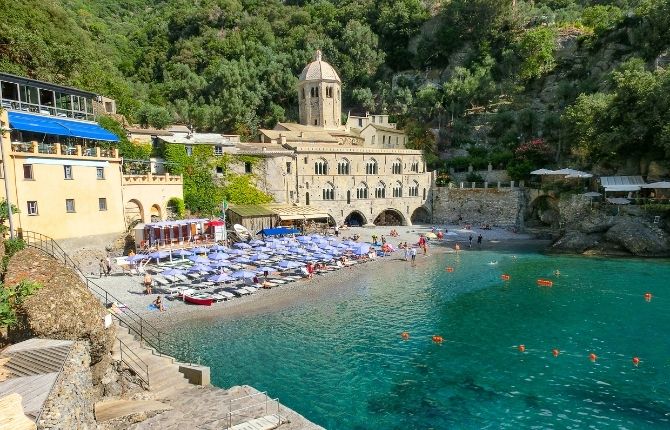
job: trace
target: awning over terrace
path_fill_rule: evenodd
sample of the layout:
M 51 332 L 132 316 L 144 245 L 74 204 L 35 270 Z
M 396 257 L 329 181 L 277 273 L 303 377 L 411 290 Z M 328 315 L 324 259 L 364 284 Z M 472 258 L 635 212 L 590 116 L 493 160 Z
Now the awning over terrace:
M 63 119 L 61 118 L 10 111 L 8 114 L 10 128 L 18 130 L 55 135 L 81 138 L 104 141 L 118 142 L 119 138 L 114 134 L 95 123 Z

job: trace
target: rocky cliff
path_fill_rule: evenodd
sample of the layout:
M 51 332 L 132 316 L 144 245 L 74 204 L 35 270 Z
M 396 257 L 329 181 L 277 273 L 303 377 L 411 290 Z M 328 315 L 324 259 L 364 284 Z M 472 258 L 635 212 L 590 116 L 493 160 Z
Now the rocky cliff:
M 670 235 L 667 230 L 668 226 L 667 221 L 662 217 L 655 222 L 653 214 L 645 213 L 640 207 L 626 207 L 618 208 L 607 205 L 592 207 L 589 199 L 581 196 L 574 196 L 569 199 L 562 199 L 559 204 L 561 224 L 563 228 L 563 235 L 553 243 L 550 250 L 557 252 L 590 254 L 591 255 L 630 255 L 644 257 L 670 257 Z

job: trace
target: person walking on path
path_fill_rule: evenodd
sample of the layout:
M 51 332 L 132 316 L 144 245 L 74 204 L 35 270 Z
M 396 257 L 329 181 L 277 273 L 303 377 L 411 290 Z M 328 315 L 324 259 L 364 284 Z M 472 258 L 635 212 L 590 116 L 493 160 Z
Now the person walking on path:
M 109 256 L 107 256 L 106 261 L 106 276 L 108 276 L 111 274 L 112 266 L 111 261 L 111 257 Z
M 100 259 L 99 266 L 100 277 L 104 276 L 103 275 L 103 273 L 106 277 L 107 273 L 106 265 L 103 259 Z

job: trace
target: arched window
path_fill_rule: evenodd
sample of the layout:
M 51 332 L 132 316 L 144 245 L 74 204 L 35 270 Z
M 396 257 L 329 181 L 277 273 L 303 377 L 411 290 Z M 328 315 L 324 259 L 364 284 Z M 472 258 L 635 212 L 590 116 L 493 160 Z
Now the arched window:
M 375 159 L 371 159 L 367 161 L 366 166 L 366 174 L 370 175 L 377 174 L 378 174 L 378 165 L 376 160 Z
M 307 206 L 310 205 L 310 196 L 308 191 L 305 195 L 306 204 Z
M 402 197 L 402 183 L 398 181 L 394 184 L 392 192 L 393 193 L 393 197 Z
M 358 186 L 356 190 L 356 193 L 357 199 L 367 199 L 368 197 L 368 187 L 366 183 L 365 182 L 361 182 Z
M 386 187 L 384 183 L 383 182 L 379 182 L 375 189 L 375 198 L 385 198 L 385 191 Z
M 311 88 L 310 89 L 310 97 L 314 97 L 315 95 L 315 88 L 313 87 Z
M 349 175 L 350 173 L 350 164 L 348 160 L 346 159 L 341 159 L 338 163 L 338 174 L 341 175 Z
M 400 159 L 396 159 L 392 165 L 392 174 L 402 174 L 402 162 Z
M 410 185 L 409 190 L 409 196 L 412 197 L 418 197 L 419 191 L 419 184 L 416 180 Z
M 350 204 L 351 202 L 351 192 L 349 189 L 347 192 L 347 204 Z
M 413 172 L 414 172 L 418 173 L 419 169 L 419 165 L 418 161 L 414 161 L 411 164 L 411 168 L 409 169 Z
M 322 159 L 320 159 L 315 162 L 315 166 L 314 173 L 316 175 L 326 175 L 327 173 L 328 168 L 326 160 Z
M 302 99 L 305 99 L 305 90 L 306 89 L 302 88 Z
M 320 88 L 316 87 L 314 88 L 315 96 L 315 97 L 319 97 L 319 89 Z
M 335 193 L 334 186 L 332 183 L 328 182 L 328 184 L 327 182 L 322 190 L 322 194 L 323 200 L 334 200 L 335 198 Z

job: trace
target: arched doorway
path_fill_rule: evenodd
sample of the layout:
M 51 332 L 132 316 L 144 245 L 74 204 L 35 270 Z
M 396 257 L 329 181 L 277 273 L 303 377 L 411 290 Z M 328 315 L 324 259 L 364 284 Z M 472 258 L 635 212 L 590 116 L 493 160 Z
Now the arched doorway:
M 352 211 L 345 219 L 345 224 L 349 226 L 362 226 L 368 223 L 365 217 L 361 212 L 357 211 Z
M 153 206 L 152 204 L 150 211 L 151 221 L 154 222 L 161 221 L 162 219 L 162 212 L 160 207 L 158 204 L 154 204 Z
M 420 206 L 414 210 L 410 218 L 412 224 L 427 224 L 431 222 L 431 217 L 430 213 L 424 206 Z
M 406 225 L 406 221 L 402 214 L 398 211 L 394 209 L 386 209 L 379 214 L 375 219 L 374 224 L 378 226 L 397 226 Z
M 124 210 L 126 221 L 127 226 L 132 226 L 138 223 L 144 222 L 143 209 L 141 204 L 138 200 L 132 199 L 124 205 Z

